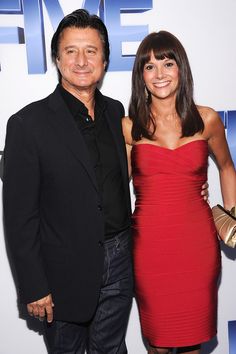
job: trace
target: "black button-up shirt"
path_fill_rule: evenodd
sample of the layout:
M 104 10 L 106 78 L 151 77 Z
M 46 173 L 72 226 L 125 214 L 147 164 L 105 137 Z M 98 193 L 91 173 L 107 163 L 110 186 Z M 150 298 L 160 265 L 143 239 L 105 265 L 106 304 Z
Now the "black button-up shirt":
M 100 207 L 104 214 L 105 228 L 105 239 L 109 239 L 129 226 L 129 216 L 126 203 L 120 165 L 118 156 L 114 141 L 108 124 L 105 118 L 104 113 L 106 106 L 103 96 L 97 89 L 95 92 L 95 103 L 94 120 L 89 116 L 88 111 L 84 104 L 60 85 L 60 91 L 84 139 L 90 154 L 92 166 L 94 167 L 97 182 L 99 190 L 101 203 Z

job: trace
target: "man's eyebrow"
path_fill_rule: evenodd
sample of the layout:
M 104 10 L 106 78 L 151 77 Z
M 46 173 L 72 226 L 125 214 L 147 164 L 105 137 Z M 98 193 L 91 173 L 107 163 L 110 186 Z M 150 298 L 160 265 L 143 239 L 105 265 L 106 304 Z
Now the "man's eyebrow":
M 64 47 L 64 49 L 75 48 L 76 48 L 76 45 L 68 45 Z
M 92 48 L 96 50 L 98 50 L 97 46 L 95 46 L 91 44 L 87 44 L 86 46 L 85 44 L 85 48 Z M 65 49 L 74 48 L 78 48 L 78 47 L 75 43 L 74 45 L 72 44 L 73 45 L 68 45 L 63 48 Z
M 98 49 L 98 47 L 94 45 L 90 44 L 89 44 L 85 46 L 87 47 L 85 48 L 92 48 L 96 50 Z

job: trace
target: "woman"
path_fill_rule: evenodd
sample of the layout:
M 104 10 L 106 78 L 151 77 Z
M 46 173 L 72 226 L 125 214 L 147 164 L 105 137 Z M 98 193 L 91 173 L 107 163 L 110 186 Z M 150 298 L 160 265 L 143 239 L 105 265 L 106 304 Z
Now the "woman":
M 201 186 L 207 178 L 208 154 L 212 154 L 219 168 L 222 195 L 225 208 L 230 210 L 236 203 L 236 174 L 225 137 L 224 127 L 219 116 L 213 109 L 195 105 L 193 98 L 193 84 L 191 71 L 185 50 L 177 38 L 167 31 L 149 34 L 142 42 L 137 53 L 132 76 L 132 93 L 128 116 L 123 121 L 123 132 L 126 140 L 129 162 L 131 158 L 133 180 L 136 196 L 135 210 L 133 216 L 134 250 L 134 265 L 137 299 L 140 315 L 142 331 L 150 346 L 149 353 L 171 353 L 173 348 L 178 348 L 178 353 L 200 354 L 200 344 L 214 337 L 216 333 L 217 295 L 217 282 L 221 265 L 219 245 L 210 207 L 200 195 Z

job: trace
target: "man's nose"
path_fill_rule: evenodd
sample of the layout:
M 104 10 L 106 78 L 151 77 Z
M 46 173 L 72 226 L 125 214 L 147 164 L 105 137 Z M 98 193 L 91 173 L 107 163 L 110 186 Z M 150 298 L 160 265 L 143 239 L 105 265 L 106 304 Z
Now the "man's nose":
M 85 53 L 82 51 L 78 53 L 76 57 L 76 65 L 80 66 L 81 67 L 86 66 L 88 62 L 87 63 L 87 58 L 86 53 Z

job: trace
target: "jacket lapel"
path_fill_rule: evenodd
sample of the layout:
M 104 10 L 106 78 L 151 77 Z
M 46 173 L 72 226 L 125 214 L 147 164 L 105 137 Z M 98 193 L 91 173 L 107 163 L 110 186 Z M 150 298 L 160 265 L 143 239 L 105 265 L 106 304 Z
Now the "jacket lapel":
M 87 147 L 85 142 L 73 119 L 73 118 L 62 97 L 60 93 L 58 87 L 49 97 L 49 106 L 53 113 L 49 118 L 49 122 L 53 125 L 53 128 L 60 139 L 70 150 L 78 161 L 82 164 L 85 169 L 95 188 L 98 192 L 98 187 L 94 170 L 90 161 L 91 161 Z

